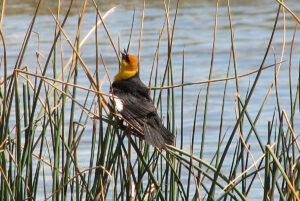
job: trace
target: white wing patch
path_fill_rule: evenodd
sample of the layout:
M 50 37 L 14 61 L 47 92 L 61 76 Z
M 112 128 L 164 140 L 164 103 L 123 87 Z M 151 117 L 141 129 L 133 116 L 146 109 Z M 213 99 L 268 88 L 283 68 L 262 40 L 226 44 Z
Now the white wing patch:
M 124 104 L 122 100 L 123 99 L 121 99 L 118 97 L 110 93 L 109 98 L 110 96 L 110 99 L 113 103 L 118 112 L 121 112 L 123 110 Z

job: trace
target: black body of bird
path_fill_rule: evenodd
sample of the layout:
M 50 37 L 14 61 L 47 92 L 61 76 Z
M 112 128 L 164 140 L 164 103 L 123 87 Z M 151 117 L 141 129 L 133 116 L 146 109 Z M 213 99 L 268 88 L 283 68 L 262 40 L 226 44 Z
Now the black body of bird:
M 116 76 L 114 81 L 112 85 L 111 93 L 113 94 L 112 98 L 112 102 L 115 104 L 116 108 L 121 115 L 125 119 L 137 129 L 144 134 L 145 141 L 150 144 L 159 148 L 165 148 L 165 144 L 173 144 L 174 140 L 174 136 L 169 130 L 165 128 L 160 117 L 158 115 L 155 107 L 149 94 L 150 92 L 145 84 L 142 83 L 137 72 L 137 59 L 132 55 L 128 55 L 126 52 L 122 54 L 122 60 L 120 72 Z

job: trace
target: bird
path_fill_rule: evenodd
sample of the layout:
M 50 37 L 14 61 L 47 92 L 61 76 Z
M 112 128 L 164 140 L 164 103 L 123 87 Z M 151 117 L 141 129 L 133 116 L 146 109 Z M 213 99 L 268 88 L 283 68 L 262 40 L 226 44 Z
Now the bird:
M 110 99 L 114 106 L 117 112 L 128 122 L 136 129 L 140 132 L 144 134 L 145 142 L 151 145 L 160 149 L 162 148 L 166 148 L 166 144 L 173 145 L 174 141 L 174 136 L 163 124 L 162 120 L 159 116 L 150 95 L 150 91 L 146 85 L 142 82 L 139 76 L 138 69 L 138 61 L 134 55 L 128 54 L 125 49 L 123 53 L 121 51 L 122 57 L 120 65 L 121 67 L 119 71 L 115 76 L 110 91 Z

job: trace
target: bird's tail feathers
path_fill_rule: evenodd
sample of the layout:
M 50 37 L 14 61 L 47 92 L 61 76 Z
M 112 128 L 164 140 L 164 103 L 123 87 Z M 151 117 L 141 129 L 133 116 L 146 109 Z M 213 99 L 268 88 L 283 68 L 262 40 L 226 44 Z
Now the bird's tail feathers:
M 174 143 L 174 138 L 175 138 L 173 134 L 167 129 L 163 126 L 162 129 L 163 137 L 166 144 L 173 145 Z
M 174 135 L 167 129 L 162 125 L 159 127 L 152 127 L 150 123 L 150 125 L 146 123 L 145 123 L 144 127 L 145 141 L 150 144 L 159 148 L 165 148 L 166 146 L 166 144 L 168 144 L 172 145 L 174 142 Z

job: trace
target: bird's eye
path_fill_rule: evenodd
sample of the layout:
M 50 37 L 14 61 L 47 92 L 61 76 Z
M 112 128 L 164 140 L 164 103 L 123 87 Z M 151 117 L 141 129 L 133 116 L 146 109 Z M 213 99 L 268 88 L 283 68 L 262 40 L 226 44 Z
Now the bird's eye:
M 127 54 L 124 58 L 124 59 L 128 64 L 130 61 L 128 56 Z

